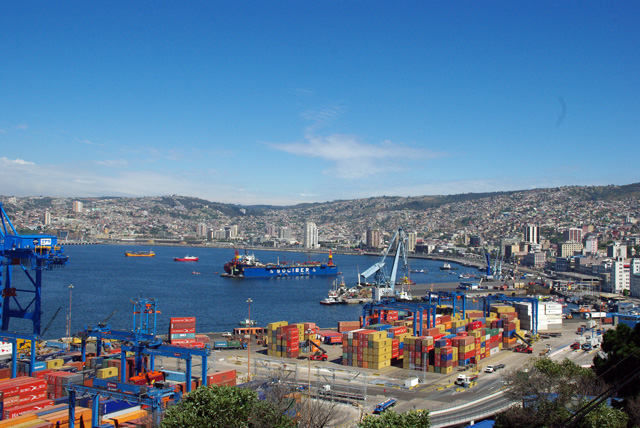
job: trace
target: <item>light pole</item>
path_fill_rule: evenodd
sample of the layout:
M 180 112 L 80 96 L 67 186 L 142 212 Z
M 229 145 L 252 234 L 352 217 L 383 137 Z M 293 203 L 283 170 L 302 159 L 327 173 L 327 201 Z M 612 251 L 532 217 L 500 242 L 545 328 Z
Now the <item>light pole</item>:
M 309 338 L 309 344 L 308 367 L 308 423 L 308 428 L 312 427 L 311 426 L 311 389 L 310 391 L 311 383 L 311 376 L 310 372 L 311 366 L 310 367 L 311 356 L 313 348 L 312 341 L 311 343 L 312 338 L 313 330 L 310 329 L 306 331 Z
M 71 318 L 72 296 L 72 291 L 74 287 L 71 283 L 68 287 L 69 289 L 69 306 L 68 313 L 67 328 L 68 348 L 70 351 L 71 343 Z
M 248 374 L 247 381 L 250 381 L 250 355 L 251 335 L 251 331 L 249 328 L 248 352 Z M 248 319 L 249 327 L 251 327 L 250 324 L 251 324 L 250 307 L 252 301 L 251 297 L 246 300 L 246 303 L 248 303 Z

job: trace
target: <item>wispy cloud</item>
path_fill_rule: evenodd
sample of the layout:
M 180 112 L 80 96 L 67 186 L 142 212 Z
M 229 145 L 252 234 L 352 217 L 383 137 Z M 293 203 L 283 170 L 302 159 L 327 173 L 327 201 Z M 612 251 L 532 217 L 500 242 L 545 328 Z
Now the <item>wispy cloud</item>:
M 80 143 L 93 146 L 99 146 L 103 147 L 104 145 L 104 144 L 92 142 L 92 141 L 85 139 L 83 140 L 79 140 Z
M 126 160 L 120 159 L 115 159 L 113 160 L 106 160 L 94 161 L 95 164 L 103 166 L 112 167 L 123 167 L 128 165 L 129 164 Z
M 7 132 L 3 129 L 0 129 L 0 133 L 4 134 Z
M 20 159 L 9 159 L 5 157 L 1 157 L 0 160 L 5 166 L 12 165 L 35 165 L 35 163 L 33 162 L 27 161 Z
M 28 125 L 24 124 L 20 124 L 16 125 L 16 128 L 20 130 L 26 130 L 28 129 Z
M 307 132 L 306 142 L 271 144 L 272 148 L 291 154 L 312 158 L 317 158 L 333 163 L 333 166 L 323 172 L 345 179 L 364 179 L 372 176 L 391 171 L 406 170 L 406 162 L 419 160 L 430 159 L 445 156 L 443 154 L 427 150 L 414 148 L 406 145 L 385 141 L 375 144 L 361 142 L 358 138 L 352 135 L 336 134 L 325 136 L 320 136 Z

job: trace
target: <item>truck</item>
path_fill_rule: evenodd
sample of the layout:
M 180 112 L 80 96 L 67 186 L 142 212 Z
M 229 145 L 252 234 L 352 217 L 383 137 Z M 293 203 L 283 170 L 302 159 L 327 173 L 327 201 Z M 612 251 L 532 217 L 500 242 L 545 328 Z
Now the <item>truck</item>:
M 476 381 L 479 377 L 477 375 L 471 376 L 467 376 L 463 374 L 459 374 L 454 384 L 468 388 L 471 384 L 471 383 Z
M 533 349 L 530 346 L 526 345 L 519 345 L 514 348 L 514 352 L 521 353 L 526 353 L 530 354 L 533 353 Z
M 396 404 L 397 400 L 394 398 L 390 398 L 378 404 L 377 404 L 373 412 L 375 414 L 379 414 L 394 406 Z
M 310 339 L 309 340 L 309 345 L 312 351 L 316 347 L 317 351 L 309 356 L 309 359 L 314 360 L 322 361 L 326 361 L 328 360 L 328 356 L 325 349 L 319 345 L 319 344 L 316 340 Z

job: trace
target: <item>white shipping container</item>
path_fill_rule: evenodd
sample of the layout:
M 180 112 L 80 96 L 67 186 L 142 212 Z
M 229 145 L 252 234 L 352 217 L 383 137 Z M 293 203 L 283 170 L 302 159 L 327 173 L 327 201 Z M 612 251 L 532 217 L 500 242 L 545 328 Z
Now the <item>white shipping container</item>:
M 558 309 L 553 309 L 547 308 L 545 312 L 548 315 L 562 314 L 562 308 Z
M 560 325 L 562 324 L 562 320 L 561 318 L 559 319 L 548 319 L 547 322 L 548 325 Z

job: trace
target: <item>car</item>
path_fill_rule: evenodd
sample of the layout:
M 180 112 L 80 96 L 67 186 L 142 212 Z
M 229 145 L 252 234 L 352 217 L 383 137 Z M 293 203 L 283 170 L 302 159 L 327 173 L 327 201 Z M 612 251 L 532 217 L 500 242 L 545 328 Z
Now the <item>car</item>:
M 579 350 L 581 346 L 579 342 L 575 342 L 570 345 L 571 350 L 572 349 L 575 350 Z
M 490 365 L 488 365 L 484 370 L 485 373 L 493 373 L 495 371 L 494 366 Z
M 230 332 L 223 332 L 222 335 L 222 337 L 232 337 L 232 333 Z

